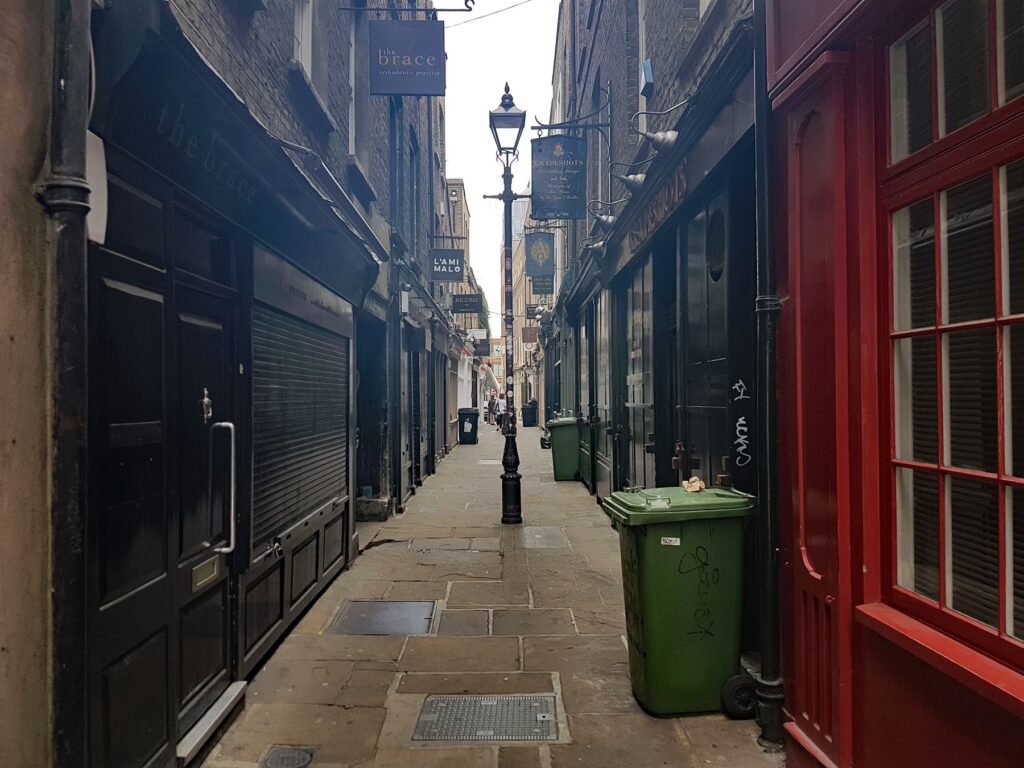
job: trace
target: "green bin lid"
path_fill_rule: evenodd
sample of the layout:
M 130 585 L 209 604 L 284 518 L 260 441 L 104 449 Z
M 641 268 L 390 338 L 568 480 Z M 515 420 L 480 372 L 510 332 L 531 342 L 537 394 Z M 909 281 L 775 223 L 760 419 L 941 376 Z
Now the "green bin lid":
M 577 425 L 577 419 L 574 417 L 561 417 L 556 419 L 548 420 L 545 424 L 546 427 L 575 426 Z
M 702 519 L 744 517 L 753 511 L 756 501 L 755 497 L 729 488 L 711 487 L 699 492 L 690 493 L 679 487 L 665 487 L 634 492 L 616 492 L 602 501 L 603 510 L 617 522 L 629 526 L 637 526 Z

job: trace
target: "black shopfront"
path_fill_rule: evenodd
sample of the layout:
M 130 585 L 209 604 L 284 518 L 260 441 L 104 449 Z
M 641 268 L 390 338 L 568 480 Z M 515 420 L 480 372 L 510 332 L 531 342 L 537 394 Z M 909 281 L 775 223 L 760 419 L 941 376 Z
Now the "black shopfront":
M 90 243 L 88 258 L 88 487 L 86 513 L 85 699 L 89 766 L 169 766 L 195 755 L 217 714 L 242 696 L 245 678 L 334 575 L 352 559 L 355 423 L 353 373 L 354 317 L 377 273 L 377 262 L 346 228 L 309 179 L 193 50 L 166 8 L 159 21 L 125 38 L 97 29 L 97 98 L 91 128 L 106 148 L 106 235 Z

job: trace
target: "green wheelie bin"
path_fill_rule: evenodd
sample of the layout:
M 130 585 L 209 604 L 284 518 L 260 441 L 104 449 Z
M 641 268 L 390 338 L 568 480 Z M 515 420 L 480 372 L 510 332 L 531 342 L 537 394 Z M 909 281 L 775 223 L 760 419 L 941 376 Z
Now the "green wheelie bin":
M 613 494 L 604 500 L 603 507 L 619 533 L 632 688 L 637 701 L 650 714 L 664 716 L 721 710 L 740 673 L 743 535 L 745 523 L 755 508 L 755 498 L 734 490 L 714 487 L 690 494 L 679 486 Z
M 577 421 L 574 417 L 564 417 L 548 421 L 546 425 L 550 438 L 554 478 L 557 482 L 577 479 L 579 470 L 579 437 Z

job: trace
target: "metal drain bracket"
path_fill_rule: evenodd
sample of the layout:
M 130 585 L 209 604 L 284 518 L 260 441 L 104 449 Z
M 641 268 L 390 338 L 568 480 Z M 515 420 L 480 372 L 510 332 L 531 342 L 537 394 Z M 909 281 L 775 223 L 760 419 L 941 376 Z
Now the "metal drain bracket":
M 506 742 L 555 741 L 558 737 L 555 695 L 513 696 L 432 695 L 425 700 L 415 727 L 413 740 L 455 742 Z

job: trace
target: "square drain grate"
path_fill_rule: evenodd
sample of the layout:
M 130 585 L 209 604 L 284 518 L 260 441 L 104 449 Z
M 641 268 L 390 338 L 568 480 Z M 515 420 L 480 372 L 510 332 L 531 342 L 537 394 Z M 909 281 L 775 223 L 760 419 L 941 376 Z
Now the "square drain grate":
M 306 768 L 312 764 L 313 758 L 313 749 L 285 746 L 274 746 L 267 754 L 259 768 Z
M 413 740 L 456 742 L 501 742 L 552 741 L 558 738 L 555 699 L 554 695 L 536 696 L 499 696 L 437 695 L 427 697 L 420 713 L 413 736 Z
M 408 635 L 425 634 L 429 632 L 435 605 L 434 601 L 357 601 L 348 601 L 342 609 L 332 620 L 325 631 L 329 634 L 352 635 Z

